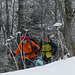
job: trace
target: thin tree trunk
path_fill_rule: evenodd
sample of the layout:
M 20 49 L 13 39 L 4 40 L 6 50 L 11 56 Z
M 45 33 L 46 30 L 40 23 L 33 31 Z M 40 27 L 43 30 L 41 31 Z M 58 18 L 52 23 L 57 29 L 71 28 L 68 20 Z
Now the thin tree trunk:
M 14 22 L 14 8 L 15 0 L 14 1 L 12 4 L 13 11 L 12 14 L 12 24 L 11 35 L 13 34 L 13 30 Z
M 23 34 L 23 28 L 24 30 L 23 23 L 23 0 L 19 0 L 18 3 L 19 3 L 18 12 L 18 26 L 17 30 L 22 32 Z M 18 35 L 17 37 L 17 41 L 19 44 L 20 40 L 20 37 Z
M 57 0 L 55 0 L 55 24 L 57 21 Z
M 24 32 L 23 31 L 23 0 L 19 0 L 19 4 L 18 13 L 18 31 Z
M 0 32 L 1 30 L 2 24 L 2 20 L 1 16 L 2 16 L 1 12 L 2 12 L 0 7 Z
M 43 0 L 40 1 L 41 7 L 41 20 L 40 18 L 41 24 L 41 32 L 43 32 L 42 23 L 43 25 Z
M 4 25 L 2 18 L 2 11 L 1 14 L 1 22 L 3 33 L 4 38 L 3 36 L 4 41 L 4 45 L 6 42 L 6 38 L 5 33 L 5 29 L 3 25 Z M 2 10 L 2 3 L 1 4 L 1 12 Z M 2 2 L 2 0 L 0 1 Z
M 7 18 L 6 25 L 6 29 L 7 33 L 6 31 L 7 35 L 7 39 L 8 38 L 10 34 L 9 25 L 9 15 L 8 4 L 8 0 L 6 0 L 6 12 Z

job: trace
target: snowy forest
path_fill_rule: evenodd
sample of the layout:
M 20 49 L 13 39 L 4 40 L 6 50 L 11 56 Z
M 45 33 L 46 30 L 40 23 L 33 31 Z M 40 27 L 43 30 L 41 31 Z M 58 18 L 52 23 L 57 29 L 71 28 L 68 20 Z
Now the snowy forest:
M 58 50 L 55 56 L 52 57 L 52 61 L 50 62 L 58 61 L 60 59 L 65 59 L 65 56 L 69 57 L 67 58 L 75 56 L 75 0 L 0 0 L 0 73 L 8 72 L 18 70 L 23 69 L 22 66 L 21 62 L 22 63 L 20 54 L 18 54 L 15 58 L 19 68 L 17 68 L 14 59 L 11 67 L 11 52 L 14 52 L 18 46 L 18 45 L 21 40 L 21 36 L 27 34 L 35 39 L 37 44 L 39 45 L 39 43 L 42 38 L 42 33 L 44 32 L 48 33 L 46 34 L 52 37 L 51 38 L 56 45 L 58 46 Z

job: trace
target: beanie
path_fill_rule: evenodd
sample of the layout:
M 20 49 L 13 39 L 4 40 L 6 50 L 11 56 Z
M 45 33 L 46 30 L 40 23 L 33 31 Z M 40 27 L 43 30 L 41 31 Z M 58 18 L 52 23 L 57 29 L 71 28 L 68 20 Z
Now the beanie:
M 43 35 L 42 39 L 48 39 L 47 34 L 45 33 L 43 33 Z

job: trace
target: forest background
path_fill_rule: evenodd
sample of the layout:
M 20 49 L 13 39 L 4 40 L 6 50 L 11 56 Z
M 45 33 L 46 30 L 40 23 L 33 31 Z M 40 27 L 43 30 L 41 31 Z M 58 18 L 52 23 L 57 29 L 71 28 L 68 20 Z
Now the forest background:
M 42 33 L 45 32 L 48 34 L 46 35 L 54 35 L 50 38 L 56 43 L 58 47 L 58 51 L 56 55 L 55 60 L 53 57 L 53 61 L 58 60 L 60 59 L 58 58 L 64 59 L 64 57 L 67 53 L 68 57 L 70 57 L 75 56 L 75 25 L 75 0 L 0 0 L 0 64 L 1 64 L 0 68 L 0 72 L 7 72 L 12 70 L 16 70 L 15 64 L 14 63 L 11 69 L 10 60 L 10 52 L 8 48 L 6 47 L 7 43 L 7 39 L 11 39 L 11 37 L 14 37 L 9 44 L 12 51 L 16 50 L 17 46 L 20 41 L 20 37 L 24 34 L 28 33 L 28 35 L 36 39 L 37 44 L 39 44 L 39 43 L 42 38 Z M 17 58 L 17 61 L 19 61 L 19 55 L 15 58 Z M 20 62 L 18 63 L 20 68 L 21 69 Z M 20 31 L 23 34 L 19 35 Z

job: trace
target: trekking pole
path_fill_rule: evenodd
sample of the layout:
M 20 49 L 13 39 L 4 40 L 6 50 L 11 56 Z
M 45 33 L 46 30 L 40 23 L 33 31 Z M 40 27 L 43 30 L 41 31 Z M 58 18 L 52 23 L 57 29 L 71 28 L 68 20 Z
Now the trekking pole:
M 16 65 L 17 70 L 19 70 L 17 62 L 13 54 L 11 49 L 7 46 L 9 44 L 7 43 L 4 45 L 8 48 L 6 49 L 10 49 L 9 50 L 12 55 Z M 11 58 L 11 60 L 12 60 L 12 59 Z M 11 62 L 11 64 L 12 64 L 12 63 Z
M 12 50 L 8 47 L 7 47 L 10 51 L 10 52 L 13 56 L 13 58 L 15 62 L 17 70 L 19 70 L 17 62 L 12 52 Z
M 13 56 L 11 56 L 11 65 L 12 67 L 13 57 Z
M 39 56 L 41 56 L 39 52 L 36 50 L 35 50 Z
M 22 62 L 24 66 L 24 70 L 26 68 L 25 61 L 23 57 L 22 46 L 22 41 L 21 44 L 21 49 L 20 48 L 19 46 L 19 50 L 21 50 L 20 53 L 21 55 Z M 20 37 L 20 42 L 21 40 L 21 32 L 18 33 Z M 15 41 L 17 45 L 18 47 L 18 45 L 17 41 Z
M 15 42 L 17 45 L 20 51 L 21 50 L 21 51 L 20 52 L 23 65 L 24 65 L 24 70 L 26 68 L 25 65 L 23 57 L 22 52 L 22 49 L 21 49 L 20 48 L 18 45 L 17 41 L 15 39 Z M 22 48 L 22 43 L 21 44 L 21 48 Z

